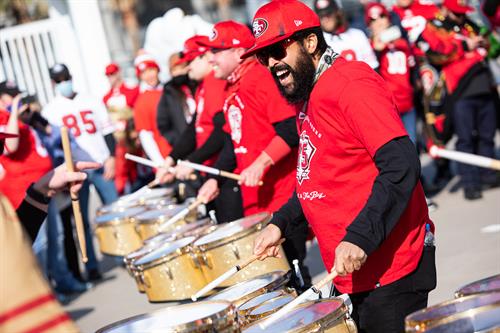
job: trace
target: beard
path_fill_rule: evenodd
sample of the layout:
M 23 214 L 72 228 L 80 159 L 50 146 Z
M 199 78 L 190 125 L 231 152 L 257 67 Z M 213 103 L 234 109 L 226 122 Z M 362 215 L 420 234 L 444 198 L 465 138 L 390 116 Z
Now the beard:
M 271 70 L 272 75 L 277 85 L 282 96 L 291 104 L 299 104 L 304 102 L 308 99 L 313 86 L 314 77 L 316 70 L 312 58 L 301 45 L 299 56 L 298 56 L 296 64 L 296 70 L 287 64 L 281 63 L 274 66 Z M 281 71 L 285 71 L 293 78 L 292 82 L 284 86 L 280 82 L 279 76 L 276 74 Z

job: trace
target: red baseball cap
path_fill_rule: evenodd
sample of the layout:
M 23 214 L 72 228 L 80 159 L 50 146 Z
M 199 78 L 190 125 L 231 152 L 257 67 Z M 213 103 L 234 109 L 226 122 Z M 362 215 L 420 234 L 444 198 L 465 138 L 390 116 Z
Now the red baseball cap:
M 252 26 L 255 39 L 255 45 L 249 49 L 246 53 L 242 55 L 242 59 L 248 57 L 254 54 L 263 48 L 291 37 L 296 32 L 315 27 L 320 27 L 320 21 L 318 16 L 308 6 L 301 2 L 296 0 L 275 0 L 259 8 L 254 17 Z
M 111 63 L 107 65 L 105 69 L 105 75 L 108 76 L 117 73 L 120 69 L 120 67 L 115 63 Z
M 469 1 L 467 0 L 444 0 L 443 2 L 443 6 L 455 13 L 461 14 L 465 14 L 474 11 L 473 7 L 469 6 Z
M 205 46 L 201 45 L 201 44 L 210 42 L 208 36 L 196 35 L 184 41 L 184 47 L 181 58 L 174 64 L 176 65 L 194 60 L 195 58 L 204 54 L 210 49 Z
M 135 58 L 134 63 L 136 71 L 136 75 L 139 76 L 145 69 L 150 68 L 154 68 L 158 70 L 159 71 L 160 69 L 153 57 L 152 57 L 148 54 L 141 54 Z
M 2 132 L 0 132 L 0 139 L 4 139 L 17 137 L 19 136 L 18 134 L 14 134 Z
M 217 23 L 214 25 L 211 36 L 209 37 L 208 41 L 199 42 L 199 45 L 214 49 L 225 49 L 241 47 L 247 49 L 253 46 L 255 41 L 251 31 L 246 25 L 230 20 Z
M 365 10 L 365 21 L 367 25 L 373 20 L 377 19 L 383 16 L 388 17 L 389 17 L 389 13 L 384 5 L 377 3 L 372 2 L 372 3 L 367 4 Z

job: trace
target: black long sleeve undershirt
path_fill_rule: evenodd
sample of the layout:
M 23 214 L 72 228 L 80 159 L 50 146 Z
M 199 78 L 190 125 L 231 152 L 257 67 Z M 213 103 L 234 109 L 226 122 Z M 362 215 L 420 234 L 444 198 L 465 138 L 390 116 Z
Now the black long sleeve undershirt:
M 214 165 L 214 169 L 215 168 L 226 171 L 232 172 L 236 167 L 236 157 L 234 151 L 234 146 L 230 134 L 224 132 L 222 135 L 223 137 L 223 145 L 218 158 Z M 217 180 L 220 186 L 226 179 L 222 177 L 211 175 L 209 175 L 209 178 L 213 178 Z
M 354 244 L 362 248 L 368 256 L 377 249 L 388 236 L 405 210 L 420 176 L 420 163 L 415 147 L 407 136 L 394 139 L 384 145 L 376 152 L 374 160 L 379 173 L 374 182 L 371 193 L 365 205 L 353 222 L 347 228 L 347 233 L 343 240 Z M 292 232 L 296 223 L 302 223 L 303 212 L 295 192 L 289 201 L 274 214 L 271 223 L 279 227 L 283 235 Z
M 17 209 L 16 212 L 19 219 L 25 230 L 28 234 L 33 244 L 41 227 L 47 215 L 45 211 L 41 210 L 24 200 Z
M 114 157 L 115 155 L 116 145 L 116 141 L 113 134 L 111 133 L 106 135 L 105 134 L 104 139 L 105 141 L 107 146 L 110 153 L 110 156 Z
M 277 135 L 281 137 L 287 144 L 291 148 L 298 146 L 299 142 L 299 138 L 297 130 L 296 120 L 295 116 L 288 118 L 283 120 L 279 122 L 274 123 L 273 126 Z

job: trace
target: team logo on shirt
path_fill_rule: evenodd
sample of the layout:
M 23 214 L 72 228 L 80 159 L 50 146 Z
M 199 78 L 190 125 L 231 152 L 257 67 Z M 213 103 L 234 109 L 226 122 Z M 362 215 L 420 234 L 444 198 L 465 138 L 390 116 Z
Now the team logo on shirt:
M 241 126 L 242 116 L 241 109 L 238 107 L 234 105 L 230 105 L 227 112 L 229 123 L 231 130 L 231 136 L 232 140 L 239 144 L 241 140 L 242 136 Z
M 311 161 L 317 149 L 316 148 L 304 130 L 300 135 L 299 148 L 298 161 L 297 168 L 297 172 L 296 176 L 300 186 L 304 180 L 309 179 L 310 167 Z
M 256 38 L 259 37 L 267 30 L 268 26 L 268 22 L 264 19 L 260 18 L 256 18 L 253 22 L 252 26 L 253 30 L 253 33 Z

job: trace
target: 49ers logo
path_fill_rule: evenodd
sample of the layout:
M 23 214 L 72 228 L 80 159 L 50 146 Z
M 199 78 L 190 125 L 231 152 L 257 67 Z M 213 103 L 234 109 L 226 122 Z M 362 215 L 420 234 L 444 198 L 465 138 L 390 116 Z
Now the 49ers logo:
M 264 19 L 260 18 L 256 18 L 253 22 L 253 26 L 252 24 L 253 29 L 253 33 L 256 38 L 259 37 L 267 30 L 268 26 L 268 22 Z
M 298 161 L 297 168 L 297 173 L 296 178 L 300 186 L 304 180 L 309 179 L 310 168 L 310 164 L 313 157 L 316 151 L 316 148 L 311 141 L 309 136 L 303 131 L 300 136 L 299 147 Z

